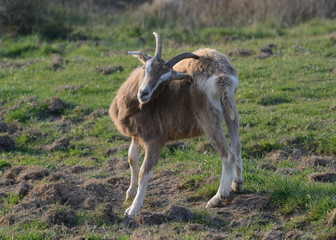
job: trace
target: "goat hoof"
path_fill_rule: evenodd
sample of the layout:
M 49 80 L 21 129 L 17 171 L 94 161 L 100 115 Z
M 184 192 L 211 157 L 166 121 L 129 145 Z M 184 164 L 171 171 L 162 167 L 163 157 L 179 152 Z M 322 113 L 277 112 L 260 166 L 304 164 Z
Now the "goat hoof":
M 210 200 L 209 200 L 206 206 L 206 208 L 212 208 L 216 207 L 221 206 L 223 199 L 217 195 L 216 195 Z
M 243 181 L 233 181 L 232 184 L 231 188 L 233 189 L 231 190 L 237 193 L 242 193 L 244 190 L 243 185 Z

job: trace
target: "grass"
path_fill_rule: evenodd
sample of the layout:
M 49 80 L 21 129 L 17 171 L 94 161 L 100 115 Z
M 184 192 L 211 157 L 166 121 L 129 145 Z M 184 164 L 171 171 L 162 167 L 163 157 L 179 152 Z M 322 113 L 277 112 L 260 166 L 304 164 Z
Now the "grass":
M 245 188 L 248 193 L 269 195 L 278 214 L 289 221 L 281 227 L 285 230 L 302 229 L 315 237 L 330 236 L 336 232 L 335 228 L 325 228 L 325 220 L 329 212 L 336 207 L 335 185 L 307 181 L 305 177 L 313 171 L 306 170 L 290 176 L 258 168 L 258 163 L 267 161 L 266 155 L 276 150 L 291 150 L 298 148 L 306 155 L 312 154 L 336 156 L 336 103 L 335 99 L 336 83 L 336 42 L 330 38 L 336 34 L 336 22 L 332 20 L 317 20 L 290 28 L 274 29 L 260 25 L 238 28 L 218 28 L 200 29 L 199 33 L 181 33 L 173 29 L 157 29 L 163 40 L 163 57 L 167 60 L 181 52 L 190 51 L 205 47 L 211 47 L 225 53 L 232 49 L 245 48 L 255 51 L 272 42 L 277 45 L 272 56 L 263 60 L 247 57 L 232 57 L 233 63 L 239 71 L 240 84 L 236 97 L 240 118 L 240 133 L 243 149 Z M 0 58 L 11 65 L 0 71 L 0 109 L 12 109 L 1 117 L 11 127 L 22 129 L 21 133 L 10 135 L 16 140 L 16 148 L 9 152 L 0 152 L 0 170 L 16 165 L 39 165 L 52 169 L 65 165 L 101 166 L 109 158 L 103 154 L 109 148 L 129 141 L 122 139 L 109 144 L 107 140 L 119 135 L 108 116 L 86 119 L 87 115 L 97 108 L 107 110 L 119 87 L 135 67 L 139 65 L 136 60 L 127 55 L 127 50 L 150 49 L 148 53 L 152 55 L 155 41 L 150 29 L 144 29 L 136 24 L 128 26 L 126 20 L 121 19 L 115 27 L 98 26 L 89 32 L 93 37 L 82 43 L 61 40 L 51 41 L 40 40 L 37 35 L 17 38 L 1 38 L 0 43 Z M 205 138 L 186 140 L 188 148 L 171 152 L 165 149 L 161 152 L 161 159 L 173 159 L 168 162 L 160 162 L 157 168 L 161 171 L 176 167 L 177 162 L 183 162 L 187 168 L 200 170 L 196 173 L 183 176 L 181 184 L 193 182 L 200 183 L 208 177 L 221 174 L 221 161 L 215 152 L 204 154 L 196 152 L 198 144 L 205 142 Z M 42 222 L 33 222 L 27 225 L 14 225 L 0 230 L 0 238 L 11 239 L 10 233 L 16 232 L 15 239 L 53 239 L 56 233 L 50 233 Z M 106 237 L 129 238 L 130 234 L 116 235 L 116 230 L 100 217 L 99 212 L 93 212 L 91 216 L 83 215 L 78 222 L 86 224 L 88 219 L 107 225 L 105 235 L 92 233 L 85 235 L 89 239 L 99 239 Z M 232 234 L 240 234 L 247 238 L 259 231 L 265 232 L 274 227 L 273 223 L 260 221 L 247 227 L 232 230 Z M 217 191 L 218 181 L 201 186 L 196 192 L 192 187 L 185 189 L 194 198 L 209 198 Z M 50 144 L 62 136 L 70 137 L 74 148 L 48 153 L 43 150 L 43 146 Z M 51 117 L 46 112 L 46 100 L 59 96 L 67 105 L 65 109 Z M 123 66 L 124 71 L 106 75 L 94 70 L 97 65 Z M 15 202 L 15 196 L 11 195 L 1 203 L 1 211 L 8 213 Z M 69 61 L 57 69 L 52 68 L 53 53 Z M 199 211 L 195 221 L 205 225 L 212 225 L 206 212 Z M 298 162 L 285 161 L 274 163 L 276 167 L 297 167 Z M 175 238 L 188 239 L 202 238 L 200 234 L 189 235 L 182 232 Z M 64 85 L 83 86 L 74 90 L 54 90 Z M 67 129 L 62 122 L 67 120 L 77 123 Z M 97 175 L 106 178 L 110 174 L 102 169 Z M 236 36 L 235 40 L 224 42 L 226 35 Z M 86 161 L 91 155 L 99 160 L 95 163 Z M 33 96 L 39 96 L 35 102 L 24 101 Z M 121 151 L 115 157 L 127 156 L 127 151 Z M 110 25 L 118 20 L 112 18 Z M 161 234 L 156 228 L 155 233 Z

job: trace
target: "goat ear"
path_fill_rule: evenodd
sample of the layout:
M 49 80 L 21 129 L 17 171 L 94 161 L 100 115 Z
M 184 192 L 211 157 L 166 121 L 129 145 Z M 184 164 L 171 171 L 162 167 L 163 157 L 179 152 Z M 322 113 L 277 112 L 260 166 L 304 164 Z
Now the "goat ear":
M 137 51 L 129 51 L 128 53 L 132 55 L 132 56 L 138 58 L 144 65 L 150 58 L 151 60 L 151 56 L 150 56 L 143 52 Z
M 172 73 L 171 79 L 174 80 L 180 80 L 187 79 L 190 83 L 194 83 L 192 82 L 194 81 L 191 75 L 177 71 L 173 70 Z

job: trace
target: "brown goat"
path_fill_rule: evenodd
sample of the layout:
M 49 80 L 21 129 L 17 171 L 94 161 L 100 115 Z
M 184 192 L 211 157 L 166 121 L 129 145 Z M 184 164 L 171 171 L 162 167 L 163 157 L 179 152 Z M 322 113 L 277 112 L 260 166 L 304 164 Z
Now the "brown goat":
M 238 130 L 239 126 L 239 119 L 235 101 L 235 92 L 238 86 L 237 72 L 226 56 L 212 49 L 202 49 L 192 53 L 183 53 L 166 62 L 161 57 L 162 44 L 158 34 L 154 33 L 156 40 L 156 50 L 154 58 L 142 52 L 128 52 L 144 63 L 144 67 L 135 69 L 121 87 L 111 105 L 109 113 L 119 131 L 124 135 L 132 137 L 132 142 L 129 148 L 128 157 L 131 170 L 131 182 L 126 194 L 126 200 L 134 198 L 132 205 L 125 211 L 125 215 L 136 215 L 143 203 L 148 183 L 153 174 L 153 170 L 159 160 L 161 148 L 169 141 L 205 135 L 218 153 L 222 161 L 222 173 L 220 185 L 217 194 L 208 202 L 207 207 L 213 207 L 219 205 L 223 199 L 229 196 L 230 191 L 243 192 L 243 186 L 241 148 Z M 222 127 L 224 118 L 228 128 L 231 144 L 231 149 L 226 140 Z M 139 174 L 139 160 L 141 149 L 145 149 L 145 157 Z

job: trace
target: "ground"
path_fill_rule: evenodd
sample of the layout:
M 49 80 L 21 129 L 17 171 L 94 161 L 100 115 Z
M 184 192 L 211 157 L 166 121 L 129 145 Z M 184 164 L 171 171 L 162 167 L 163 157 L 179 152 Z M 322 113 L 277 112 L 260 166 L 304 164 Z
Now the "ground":
M 240 84 L 236 97 L 240 118 L 240 132 L 244 170 L 245 190 L 242 194 L 232 194 L 219 208 L 205 209 L 206 203 L 217 191 L 221 169 L 220 159 L 206 138 L 184 139 L 176 143 L 171 143 L 162 150 L 159 163 L 149 184 L 143 208 L 135 218 L 126 217 L 122 214 L 132 202 L 124 202 L 125 194 L 130 182 L 127 154 L 130 139 L 119 134 L 108 115 L 109 105 L 121 84 L 139 63 L 127 54 L 127 50 L 137 49 L 137 36 L 122 45 L 103 37 L 74 42 L 70 41 L 44 41 L 35 36 L 1 39 L 0 64 L 0 239 L 219 239 L 331 239 L 335 238 L 336 180 L 336 131 L 335 116 L 336 62 L 335 21 L 319 20 L 284 30 L 281 35 L 267 35 L 268 29 L 249 29 L 233 31 L 231 37 L 218 35 L 216 40 L 207 45 L 197 42 L 189 45 L 169 38 L 169 33 L 160 34 L 164 43 L 163 58 L 167 60 L 181 52 L 192 51 L 204 47 L 215 48 L 229 56 L 239 73 Z M 142 48 L 150 54 L 154 51 L 154 37 L 149 33 Z M 119 28 L 105 32 L 111 39 Z

